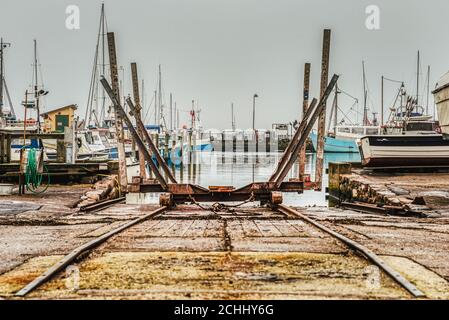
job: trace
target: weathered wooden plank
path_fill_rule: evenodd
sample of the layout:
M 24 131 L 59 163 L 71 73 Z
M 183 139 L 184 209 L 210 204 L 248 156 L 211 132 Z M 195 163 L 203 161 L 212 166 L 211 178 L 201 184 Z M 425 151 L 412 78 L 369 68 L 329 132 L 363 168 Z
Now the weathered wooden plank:
M 184 233 L 184 237 L 203 237 L 204 234 L 207 226 L 207 220 L 194 220 L 193 223 L 188 230 Z
M 246 237 L 261 237 L 262 235 L 262 234 L 259 229 L 254 220 L 245 220 L 243 221 L 242 222 L 242 226 Z
M 270 220 L 260 221 L 260 220 L 255 222 L 263 236 L 268 237 L 278 237 L 282 236 L 282 234 Z

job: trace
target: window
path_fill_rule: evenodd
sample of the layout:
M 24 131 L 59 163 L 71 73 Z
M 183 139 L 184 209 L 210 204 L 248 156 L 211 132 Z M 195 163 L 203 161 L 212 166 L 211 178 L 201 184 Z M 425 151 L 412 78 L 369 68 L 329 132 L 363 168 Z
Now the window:
M 376 128 L 367 128 L 366 130 L 366 134 L 369 135 L 377 135 L 378 133 L 378 129 Z

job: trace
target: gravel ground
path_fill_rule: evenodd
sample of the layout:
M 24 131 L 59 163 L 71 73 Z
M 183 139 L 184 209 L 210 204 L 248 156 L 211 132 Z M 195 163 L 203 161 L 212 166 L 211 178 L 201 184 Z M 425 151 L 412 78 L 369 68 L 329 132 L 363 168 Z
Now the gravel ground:
M 317 299 L 407 299 L 412 297 L 390 279 L 381 273 L 376 287 L 371 286 L 369 280 L 376 272 L 368 262 L 328 235 L 299 220 L 289 219 L 265 209 L 246 207 L 234 212 L 217 215 L 186 205 L 155 219 L 139 224 L 114 237 L 76 265 L 80 273 L 78 291 L 67 290 L 67 283 L 74 280 L 65 272 L 32 294 L 31 298 L 123 299 L 128 298 L 156 299 L 203 298 L 236 299 Z M 154 207 L 118 205 L 93 214 L 81 214 L 69 207 L 87 190 L 88 186 L 53 187 L 43 196 L 8 197 L 0 199 L 0 207 L 6 208 L 0 215 L 0 297 L 11 298 L 14 293 L 77 246 L 103 234 L 129 220 L 155 209 Z M 393 267 L 431 298 L 449 299 L 449 218 L 444 216 L 426 219 L 362 214 L 350 211 L 314 207 L 298 209 L 335 230 L 363 244 L 380 255 Z M 26 211 L 8 210 L 7 201 L 21 201 Z

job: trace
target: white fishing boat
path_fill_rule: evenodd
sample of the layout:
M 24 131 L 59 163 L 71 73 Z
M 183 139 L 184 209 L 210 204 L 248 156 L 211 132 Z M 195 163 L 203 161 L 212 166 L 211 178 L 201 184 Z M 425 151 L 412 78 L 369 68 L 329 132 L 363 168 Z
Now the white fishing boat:
M 405 117 L 401 119 L 388 124 L 384 127 L 382 135 L 372 135 L 361 138 L 358 143 L 363 167 L 377 168 L 432 167 L 444 167 L 449 166 L 449 140 L 445 140 L 436 121 L 420 121 L 416 119 L 428 119 L 428 116 L 410 116 L 413 110 L 417 108 L 414 104 L 416 100 L 410 102 Z

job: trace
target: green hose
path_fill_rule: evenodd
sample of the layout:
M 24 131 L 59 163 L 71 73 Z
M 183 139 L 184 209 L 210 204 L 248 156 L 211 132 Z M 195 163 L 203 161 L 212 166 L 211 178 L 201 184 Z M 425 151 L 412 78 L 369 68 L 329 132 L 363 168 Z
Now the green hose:
M 39 149 L 30 148 L 32 149 L 28 149 L 27 166 L 26 164 L 25 181 L 26 189 L 31 192 L 35 194 L 39 194 L 43 193 L 47 190 L 50 183 L 50 176 L 47 167 L 44 165 L 43 167 L 46 172 L 48 178 L 47 183 L 42 190 L 37 190 L 41 187 L 43 178 L 43 174 L 39 173 L 38 166 L 37 151 L 38 153 Z

